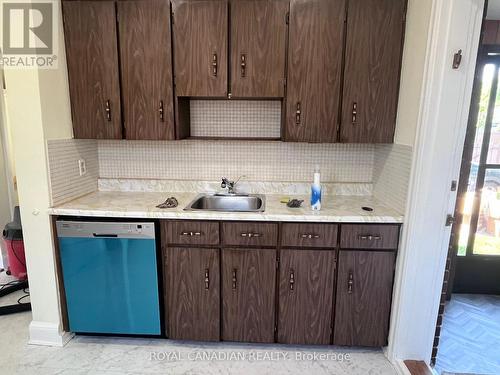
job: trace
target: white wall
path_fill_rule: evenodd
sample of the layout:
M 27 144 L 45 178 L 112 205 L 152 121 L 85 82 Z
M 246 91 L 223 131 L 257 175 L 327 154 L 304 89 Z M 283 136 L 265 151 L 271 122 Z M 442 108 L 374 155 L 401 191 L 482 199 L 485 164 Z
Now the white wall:
M 431 11 L 432 0 L 408 0 L 406 28 L 401 77 L 397 122 L 395 136 L 395 143 L 412 146 L 414 145 L 422 87 L 424 71 L 424 65 L 426 53 Z
M 59 16 L 59 44 L 58 69 L 49 71 L 10 69 L 5 71 L 5 75 L 8 94 L 7 110 L 11 127 L 17 176 L 19 199 L 22 217 L 33 318 L 30 328 L 30 339 L 32 343 L 41 343 L 59 345 L 63 343 L 61 335 L 60 316 L 53 250 L 53 237 L 50 218 L 47 213 L 49 206 L 49 186 L 46 147 L 46 140 L 50 138 L 68 138 L 72 135 L 71 125 L 65 56 L 62 39 L 62 20 Z

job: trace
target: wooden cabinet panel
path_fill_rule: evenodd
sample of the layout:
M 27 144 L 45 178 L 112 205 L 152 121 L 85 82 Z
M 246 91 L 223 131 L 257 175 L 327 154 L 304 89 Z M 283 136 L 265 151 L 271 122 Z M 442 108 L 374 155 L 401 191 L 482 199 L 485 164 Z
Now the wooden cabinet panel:
M 399 236 L 400 229 L 399 225 L 385 225 L 371 224 L 367 225 L 357 224 L 341 224 L 341 232 L 340 247 L 343 249 L 392 249 L 394 250 L 398 248 Z
M 278 342 L 294 344 L 329 344 L 331 339 L 331 326 L 332 322 L 335 267 L 335 250 L 281 250 L 280 255 L 279 298 Z
M 86 139 L 122 139 L 121 109 L 117 41 L 115 5 L 113 1 L 64 1 L 63 7 L 65 38 L 72 111 L 72 119 L 75 138 Z
M 172 0 L 173 17 L 174 65 L 174 71 L 176 90 L 176 95 L 181 96 L 216 97 L 227 97 L 227 82 L 228 14 L 228 4 L 226 0 Z
M 222 254 L 222 273 L 223 317 L 222 340 L 229 341 L 269 343 L 274 342 L 275 307 L 276 263 L 276 250 L 246 249 L 223 249 Z
M 281 241 L 283 247 L 316 247 L 335 248 L 337 244 L 337 240 L 338 226 L 334 224 L 304 223 L 283 223 Z
M 235 246 L 277 246 L 278 232 L 278 227 L 277 223 L 245 222 L 226 222 L 222 224 L 222 240 L 224 245 Z
M 165 299 L 167 303 L 166 309 L 167 321 L 167 336 L 172 339 L 211 341 L 218 341 L 220 337 L 220 283 L 219 250 L 215 249 L 175 248 L 167 248 L 165 275 L 167 279 L 167 287 Z
M 285 141 L 318 142 L 336 142 L 339 119 L 339 110 L 344 32 L 345 0 L 291 0 L 290 5 L 287 92 L 285 135 Z
M 119 22 L 119 27 L 123 106 L 125 135 L 127 139 L 154 140 L 175 140 L 174 127 L 172 73 L 171 38 L 170 21 L 170 7 L 168 1 L 160 0 L 139 1 L 135 0 L 117 2 Z
M 336 303 L 334 341 L 334 345 L 365 346 L 383 346 L 387 344 L 387 339 L 390 315 L 395 255 L 391 252 L 345 251 L 341 250 L 339 255 Z
M 232 1 L 231 6 L 231 92 L 233 97 L 283 97 L 284 93 L 286 39 L 287 35 L 286 15 L 289 8 L 288 0 L 248 0 L 244 1 Z
M 399 83 L 404 27 L 404 16 L 406 9 L 406 0 L 349 0 L 348 13 L 343 98 L 343 107 L 341 131 L 341 141 L 351 143 L 392 143 L 394 135 L 399 87 Z
M 166 240 L 168 244 L 185 245 L 219 245 L 219 222 L 184 220 L 186 221 L 166 221 L 161 225 L 166 226 Z

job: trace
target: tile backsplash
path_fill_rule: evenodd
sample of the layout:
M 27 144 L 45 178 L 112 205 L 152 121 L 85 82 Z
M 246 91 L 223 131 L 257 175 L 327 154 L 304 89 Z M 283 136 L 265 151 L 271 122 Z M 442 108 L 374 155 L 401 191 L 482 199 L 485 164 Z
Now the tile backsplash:
M 191 136 L 196 137 L 221 137 L 244 138 L 280 138 L 281 120 L 281 101 L 271 100 L 255 100 L 250 101 L 238 100 L 190 100 L 190 120 Z
M 99 171 L 98 163 L 97 140 L 82 140 L 66 139 L 64 140 L 48 140 L 47 145 L 48 159 L 50 172 L 49 179 L 51 187 L 51 197 L 52 205 L 58 205 L 97 190 L 98 171 Z M 78 160 L 84 159 L 86 166 L 86 173 L 81 177 L 79 173 Z
M 98 141 L 99 173 L 100 178 L 128 178 L 217 181 L 223 176 L 234 178 L 244 175 L 246 180 L 255 181 L 288 181 L 307 182 L 311 180 L 315 165 L 320 165 L 323 182 L 364 183 L 373 181 L 374 145 L 288 143 L 277 141 L 232 141 L 184 140 L 178 141 Z

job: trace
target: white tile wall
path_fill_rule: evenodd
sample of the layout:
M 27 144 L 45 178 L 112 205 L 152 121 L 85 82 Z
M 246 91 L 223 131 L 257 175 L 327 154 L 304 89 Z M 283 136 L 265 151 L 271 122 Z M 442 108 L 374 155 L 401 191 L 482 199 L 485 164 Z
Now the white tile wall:
M 404 214 L 407 198 L 408 186 L 411 168 L 412 158 L 412 147 L 404 145 L 392 144 L 390 145 L 377 145 L 375 151 L 374 174 L 374 196 L 398 211 Z
M 49 177 L 51 188 L 51 198 L 53 206 L 69 201 L 78 197 L 97 190 L 98 168 L 97 140 L 79 140 L 67 139 L 65 140 L 49 140 L 47 144 L 49 167 L 50 172 Z M 78 159 L 85 159 L 87 172 L 84 176 L 79 176 Z
M 244 174 L 249 181 L 289 181 L 306 182 L 310 181 L 316 164 L 320 165 L 323 182 L 351 182 L 372 183 L 373 173 L 375 145 L 286 143 L 278 141 L 213 141 L 185 140 L 181 141 L 98 141 L 99 167 L 99 177 L 104 178 L 131 178 L 217 181 L 223 176 L 234 178 Z
M 190 109 L 191 136 L 206 137 L 260 138 L 280 138 L 281 116 L 281 101 L 272 100 L 262 101 L 224 100 L 190 100 Z

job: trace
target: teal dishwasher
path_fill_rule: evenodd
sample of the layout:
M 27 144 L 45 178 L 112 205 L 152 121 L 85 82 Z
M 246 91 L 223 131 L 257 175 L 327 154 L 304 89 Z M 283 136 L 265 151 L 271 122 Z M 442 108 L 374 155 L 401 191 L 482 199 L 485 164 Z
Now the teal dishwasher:
M 155 224 L 144 222 L 98 222 L 56 221 L 57 232 L 70 332 L 81 333 L 139 335 L 161 335 L 157 249 L 155 235 Z

